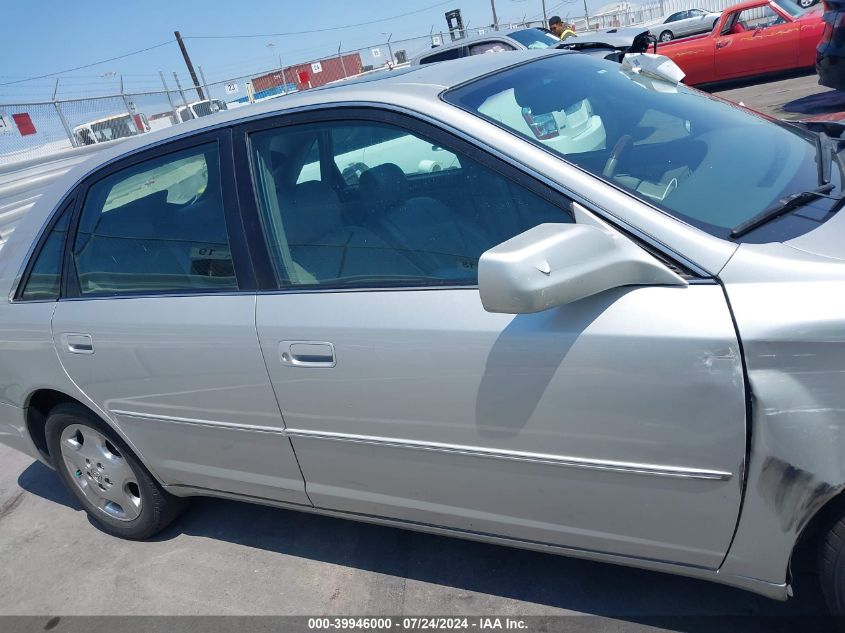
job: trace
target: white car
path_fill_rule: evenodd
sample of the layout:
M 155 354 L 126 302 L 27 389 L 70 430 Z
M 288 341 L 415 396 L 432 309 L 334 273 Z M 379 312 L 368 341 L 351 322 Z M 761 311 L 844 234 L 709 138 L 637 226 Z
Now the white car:
M 659 41 L 667 42 L 677 38 L 711 31 L 717 22 L 721 14 L 720 12 L 707 12 L 701 9 L 691 9 L 672 13 L 663 22 L 652 30 L 658 34 Z

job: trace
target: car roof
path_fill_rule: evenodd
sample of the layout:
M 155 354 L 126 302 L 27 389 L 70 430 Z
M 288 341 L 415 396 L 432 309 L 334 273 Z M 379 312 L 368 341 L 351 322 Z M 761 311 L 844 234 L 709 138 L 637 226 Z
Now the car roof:
M 233 125 L 250 119 L 281 114 L 292 110 L 339 102 L 395 104 L 419 111 L 426 112 L 425 103 L 437 98 L 441 92 L 479 77 L 547 55 L 567 55 L 576 53 L 553 49 L 538 51 L 516 51 L 498 55 L 477 55 L 436 64 L 415 66 L 335 83 L 285 95 L 279 98 L 219 112 L 159 130 L 128 138 L 124 141 L 95 155 L 77 168 L 91 170 L 102 164 L 147 147 L 212 128 Z
M 415 56 L 414 61 L 442 51 L 471 44 L 480 41 L 490 41 L 500 39 L 506 39 L 515 43 L 522 48 L 526 48 L 521 43 L 509 36 L 514 33 L 527 30 L 535 30 L 545 32 L 535 27 L 519 27 L 515 28 L 511 28 L 488 31 L 483 34 L 474 34 L 439 46 L 435 46 Z
M 748 8 L 752 8 L 760 6 L 764 4 L 774 3 L 779 5 L 780 3 L 774 0 L 747 0 L 744 2 L 738 3 L 730 6 L 724 10 L 734 12 L 739 10 L 743 10 Z

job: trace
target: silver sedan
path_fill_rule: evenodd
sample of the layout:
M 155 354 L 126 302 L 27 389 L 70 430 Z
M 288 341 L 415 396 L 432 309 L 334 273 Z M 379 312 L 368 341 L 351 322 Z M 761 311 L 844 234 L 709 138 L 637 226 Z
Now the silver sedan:
M 670 41 L 674 39 L 695 34 L 710 32 L 719 20 L 721 13 L 717 12 L 707 12 L 701 9 L 691 9 L 673 13 L 666 18 L 663 23 L 653 27 L 652 31 L 660 41 Z
M 394 72 L 208 117 L 125 141 L 75 168 L 38 201 L 0 251 L 0 440 L 51 465 L 100 528 L 122 538 L 147 539 L 173 521 L 192 495 L 220 496 L 706 578 L 783 600 L 790 594 L 790 559 L 799 540 L 820 551 L 819 571 L 832 610 L 845 611 L 844 497 L 845 221 L 839 139 L 793 125 L 781 124 L 631 66 L 561 51 L 480 56 Z

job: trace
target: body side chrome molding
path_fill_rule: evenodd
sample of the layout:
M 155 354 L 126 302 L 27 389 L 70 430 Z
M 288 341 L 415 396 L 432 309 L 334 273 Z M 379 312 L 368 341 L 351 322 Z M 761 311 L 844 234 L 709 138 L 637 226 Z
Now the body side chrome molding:
M 171 416 L 136 412 L 115 409 L 111 409 L 110 413 L 115 415 L 141 419 L 148 419 L 163 422 L 224 429 L 231 430 L 267 433 L 285 434 L 285 430 L 281 427 L 271 427 L 256 425 L 237 424 L 233 423 L 214 420 Z
M 490 449 L 468 446 L 416 441 L 412 442 L 400 439 L 298 429 L 286 429 L 285 433 L 289 437 L 376 445 L 386 447 L 428 451 L 551 465 L 564 467 L 679 478 L 727 481 L 733 476 L 730 472 L 681 467 L 602 460 L 500 449 Z
M 631 474 L 702 480 L 727 481 L 733 477 L 731 472 L 704 469 L 604 460 L 500 449 L 490 449 L 478 447 L 433 442 L 409 441 L 398 438 L 390 438 L 311 430 L 236 424 L 218 421 L 140 413 L 115 409 L 110 412 L 116 415 L 174 423 L 242 431 L 280 434 L 292 438 L 358 443 L 384 447 L 426 451 L 565 467 Z

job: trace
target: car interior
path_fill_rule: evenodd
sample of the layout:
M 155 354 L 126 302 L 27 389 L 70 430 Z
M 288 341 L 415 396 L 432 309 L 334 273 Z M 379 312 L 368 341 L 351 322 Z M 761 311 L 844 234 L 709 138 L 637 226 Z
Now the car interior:
M 378 283 L 476 284 L 477 261 L 483 252 L 539 223 L 572 221 L 566 211 L 525 190 L 467 157 L 446 160 L 449 169 L 414 168 L 431 162 L 431 156 L 455 156 L 432 143 L 397 128 L 370 123 L 307 126 L 307 130 L 260 133 L 252 139 L 257 169 L 256 177 L 265 225 L 277 263 L 292 285 Z M 321 167 L 316 173 L 310 161 L 315 144 L 319 149 Z M 300 181 L 307 167 L 314 180 Z M 384 145 L 391 151 L 379 151 Z
M 725 236 L 736 223 L 736 209 L 731 203 L 742 197 L 751 215 L 773 204 L 784 191 L 794 190 L 810 176 L 803 165 L 813 165 L 814 146 L 789 131 L 774 135 L 769 125 L 729 109 L 719 110 L 719 117 L 706 110 L 709 97 L 669 83 L 638 74 L 613 71 L 602 62 L 585 58 L 572 59 L 572 63 L 593 65 L 593 71 L 580 74 L 581 81 L 555 74 L 497 78 L 467 88 L 459 98 L 459 104 L 511 129 L 591 173 L 703 229 Z M 573 108 L 586 109 L 600 131 L 592 132 L 593 145 L 569 143 L 570 128 L 560 125 L 560 113 L 569 113 Z M 519 120 L 526 111 L 548 125 L 529 127 Z M 755 160 L 737 166 L 735 157 L 754 151 Z M 720 191 L 720 204 L 713 204 L 712 191 Z M 514 98 L 501 99 L 510 90 Z M 561 129 L 556 135 L 555 121 Z
M 166 157 L 144 164 L 141 170 L 129 168 L 94 184 L 89 190 L 84 206 L 74 249 L 74 256 L 81 293 L 119 292 L 179 288 L 237 288 L 228 242 L 216 149 L 208 148 L 204 153 L 193 155 L 188 161 Z

